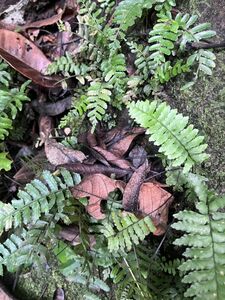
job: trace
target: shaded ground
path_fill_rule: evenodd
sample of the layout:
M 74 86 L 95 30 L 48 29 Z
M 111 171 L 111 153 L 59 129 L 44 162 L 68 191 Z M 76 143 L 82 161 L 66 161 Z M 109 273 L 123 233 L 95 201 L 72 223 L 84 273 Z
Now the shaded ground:
M 195 125 L 206 137 L 209 147 L 208 151 L 211 155 L 211 159 L 205 164 L 205 170 L 206 174 L 209 178 L 211 186 L 220 192 L 225 192 L 225 111 L 225 50 L 218 50 L 216 54 L 217 56 L 217 64 L 212 77 L 201 79 L 191 90 L 183 92 L 179 89 L 184 83 L 179 79 L 169 86 L 167 91 L 169 96 L 169 101 L 172 106 L 176 108 L 185 115 L 189 115 L 191 120 Z M 19 288 L 24 288 L 27 292 L 26 296 L 21 296 L 21 299 L 29 299 L 29 295 L 32 295 L 32 299 L 39 299 L 44 291 L 44 299 L 52 299 L 53 292 L 57 286 L 61 286 L 65 288 L 67 296 L 66 299 L 83 299 L 78 296 L 79 292 L 74 285 L 70 285 L 64 286 L 65 282 L 62 283 L 62 278 L 58 274 L 45 272 L 42 276 L 33 278 L 35 276 L 24 275 L 17 284 Z M 185 1 L 180 6 L 190 12 L 200 14 L 200 22 L 211 22 L 213 30 L 216 30 L 218 35 L 216 39 L 219 41 L 225 40 L 225 21 L 224 0 L 209 0 L 203 1 L 195 0 Z M 49 283 L 46 285 L 46 278 Z M 39 284 L 37 287 L 37 280 Z
M 205 136 L 209 146 L 208 151 L 211 155 L 211 159 L 205 165 L 206 175 L 209 177 L 210 185 L 218 191 L 224 193 L 225 191 L 225 113 L 225 49 L 220 49 L 215 52 L 217 57 L 216 66 L 213 73 L 213 76 L 202 79 L 199 80 L 197 84 L 188 91 L 180 91 L 180 88 L 184 83 L 179 79 L 169 86 L 168 91 L 171 104 L 184 114 L 190 116 L 191 120 L 201 131 Z M 225 41 L 225 21 L 224 0 L 209 0 L 205 1 L 191 0 L 188 5 L 186 0 L 181 4 L 181 8 L 188 8 L 188 12 L 200 14 L 200 22 L 211 22 L 213 30 L 216 30 L 217 34 L 216 40 L 220 42 Z

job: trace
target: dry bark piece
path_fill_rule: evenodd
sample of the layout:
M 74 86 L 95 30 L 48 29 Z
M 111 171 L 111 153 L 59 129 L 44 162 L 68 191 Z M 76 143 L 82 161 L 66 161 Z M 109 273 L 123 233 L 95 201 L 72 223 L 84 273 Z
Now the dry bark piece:
M 147 159 L 144 164 L 143 164 L 134 172 L 126 186 L 123 196 L 123 208 L 128 211 L 136 211 L 138 206 L 138 196 L 141 184 L 143 183 L 147 173 L 148 173 L 149 169 L 148 162 Z
M 167 226 L 168 218 L 168 213 L 169 207 L 173 199 L 172 195 L 161 187 L 159 183 L 155 182 L 154 183 L 150 182 L 148 182 L 141 185 L 138 199 L 139 203 L 139 211 L 144 215 L 150 215 L 154 224 L 157 229 L 154 233 L 154 235 L 161 235 L 164 233 Z
M 106 215 L 101 212 L 101 200 L 106 199 L 107 199 L 109 193 L 113 191 L 118 188 L 122 191 L 124 189 L 125 183 L 121 181 L 115 180 L 112 179 L 102 174 L 96 174 L 85 177 L 82 181 L 82 182 L 71 189 L 72 194 L 76 198 L 88 197 L 89 199 L 87 207 L 86 206 L 87 211 L 93 218 L 98 219 L 104 219 Z
M 72 163 L 68 164 L 64 164 L 59 167 L 62 167 L 67 169 L 67 170 L 75 172 L 80 174 L 87 175 L 93 174 L 100 173 L 110 176 L 111 174 L 115 174 L 117 178 L 123 177 L 129 174 L 130 174 L 131 171 L 129 170 L 123 170 L 119 168 L 112 167 L 108 167 L 100 164 L 96 164 L 92 165 L 83 163 Z
M 59 80 L 59 76 L 51 76 L 51 77 L 44 75 L 46 70 L 48 66 L 51 62 L 36 45 L 17 32 L 13 32 L 5 29 L 0 29 L 0 56 L 6 60 L 11 66 L 26 77 L 33 80 L 36 83 L 42 86 L 49 87 L 53 87 L 57 86 Z
M 45 153 L 47 158 L 50 163 L 56 166 L 66 164 L 77 162 L 82 162 L 84 161 L 86 157 L 83 152 L 79 151 L 80 150 L 75 150 L 68 148 L 52 139 L 53 140 L 47 139 L 45 143 Z
M 124 169 L 131 169 L 131 164 L 126 160 L 119 157 L 115 155 L 109 151 L 103 149 L 100 147 L 96 146 L 92 148 L 97 151 L 99 153 L 112 165 L 118 166 L 119 168 Z

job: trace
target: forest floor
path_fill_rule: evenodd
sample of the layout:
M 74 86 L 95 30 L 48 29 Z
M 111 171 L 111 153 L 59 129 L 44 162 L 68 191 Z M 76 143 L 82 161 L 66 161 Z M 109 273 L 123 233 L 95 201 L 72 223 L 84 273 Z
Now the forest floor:
M 198 83 L 190 90 L 185 91 L 181 91 L 180 87 L 184 84 L 180 78 L 169 84 L 166 88 L 167 99 L 171 106 L 189 117 L 191 121 L 205 136 L 209 146 L 208 151 L 211 155 L 211 159 L 205 164 L 205 172 L 209 180 L 212 187 L 219 192 L 225 193 L 225 138 L 224 140 L 225 129 L 225 50 L 219 48 L 215 53 L 217 57 L 216 66 L 213 73 L 213 76 L 202 79 L 199 79 Z M 204 0 L 206 1 L 192 0 L 188 1 L 184 0 L 180 5 L 181 10 L 186 10 L 192 13 L 197 13 L 200 17 L 200 22 L 210 22 L 213 28 L 217 33 L 218 42 L 223 42 L 225 39 L 224 35 L 225 29 L 225 21 L 224 0 Z M 21 298 L 28 297 L 33 300 L 40 299 L 40 295 L 44 293 L 43 299 L 50 300 L 57 285 L 62 285 L 62 278 L 54 269 L 50 275 L 48 271 L 42 273 L 37 279 L 36 274 L 32 274 L 20 276 L 17 286 L 17 293 L 22 294 L 26 290 L 26 294 Z M 65 286 L 66 298 L 68 300 L 75 299 L 74 295 L 77 294 L 76 299 L 79 300 L 79 291 L 76 285 L 70 284 Z M 48 285 L 46 285 L 46 277 L 48 280 Z

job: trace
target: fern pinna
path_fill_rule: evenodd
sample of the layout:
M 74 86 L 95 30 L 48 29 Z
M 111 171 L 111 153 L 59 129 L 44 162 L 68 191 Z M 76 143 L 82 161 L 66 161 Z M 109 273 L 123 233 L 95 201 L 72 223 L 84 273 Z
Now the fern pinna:
M 135 215 L 131 213 L 127 213 L 123 216 L 121 211 L 112 212 L 111 216 L 113 225 L 112 223 L 111 225 L 107 220 L 104 222 L 104 226 L 101 231 L 107 239 L 108 243 L 108 248 L 110 252 L 119 251 L 119 250 L 124 251 L 131 251 L 133 244 L 138 245 L 142 241 L 143 241 L 146 236 L 155 231 L 155 228 L 149 216 L 147 216 L 139 220 Z M 112 225 L 116 226 L 116 231 Z
M 13 228 L 20 227 L 24 224 L 34 223 L 39 220 L 42 214 L 46 215 L 50 213 L 51 209 L 56 208 L 55 217 L 57 219 L 65 217 L 64 222 L 67 218 L 63 213 L 64 206 L 68 203 L 65 201 L 71 197 L 69 187 L 74 186 L 74 184 L 79 182 L 79 176 L 73 178 L 71 174 L 66 170 L 62 169 L 61 173 L 62 179 L 53 175 L 48 171 L 44 171 L 42 174 L 42 180 L 36 179 L 27 184 L 23 190 L 19 190 L 17 199 L 13 199 L 10 203 L 6 204 L 0 201 L 0 230 L 8 230 L 13 227 Z
M 146 133 L 150 135 L 149 140 L 154 142 L 155 145 L 160 147 L 158 151 L 166 155 L 170 162 L 172 167 L 176 167 L 184 165 L 184 171 L 188 172 L 192 166 L 197 163 L 201 163 L 209 157 L 204 151 L 207 147 L 207 144 L 203 143 L 204 137 L 198 135 L 198 130 L 194 129 L 193 125 L 188 125 L 188 117 L 183 117 L 182 114 L 178 113 L 176 109 L 172 109 L 165 103 L 160 103 L 156 101 L 139 101 L 136 103 L 133 102 L 128 104 L 130 116 L 143 127 L 147 129 Z
M 187 247 L 184 254 L 187 260 L 180 265 L 179 270 L 185 273 L 185 275 L 182 280 L 185 283 L 190 284 L 184 296 L 196 299 L 213 299 L 222 300 L 225 296 L 225 252 L 224 245 L 225 237 L 224 233 L 225 227 L 225 213 L 223 212 L 225 205 L 225 197 L 218 196 L 213 192 L 208 189 L 205 183 L 198 179 L 197 175 L 187 175 L 187 184 L 189 188 L 193 189 L 198 199 L 196 203 L 196 212 L 187 210 L 181 211 L 173 216 L 178 220 L 178 221 L 172 225 L 173 228 L 185 232 L 185 234 L 174 241 L 175 245 Z

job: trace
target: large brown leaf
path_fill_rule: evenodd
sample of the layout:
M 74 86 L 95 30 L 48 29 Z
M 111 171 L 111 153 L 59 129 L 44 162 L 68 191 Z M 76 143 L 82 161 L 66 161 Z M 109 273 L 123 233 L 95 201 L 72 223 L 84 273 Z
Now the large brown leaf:
M 156 228 L 157 228 L 155 232 L 154 231 L 154 235 L 160 235 L 164 233 L 166 229 L 168 220 L 168 213 L 169 207 L 173 199 L 172 195 L 161 187 L 159 183 L 155 182 L 154 183 L 150 182 L 146 182 L 148 183 L 143 183 L 140 188 L 140 191 L 138 199 L 139 203 L 139 211 L 144 215 L 150 215 Z
M 36 83 L 42 86 L 49 87 L 53 87 L 57 85 L 59 78 L 57 77 L 51 77 L 44 75 L 46 70 L 48 66 L 51 62 L 36 45 L 17 32 L 13 32 L 5 29 L 0 29 L 0 56 L 6 60 L 11 66 L 26 77 L 33 80 Z
M 104 219 L 105 215 L 101 212 L 101 200 L 103 199 L 107 199 L 109 193 L 113 191 L 118 188 L 121 190 L 123 190 L 125 183 L 121 181 L 115 180 L 112 179 L 102 174 L 96 174 L 85 177 L 79 185 L 77 185 L 71 189 L 72 193 L 75 198 L 89 197 L 89 202 L 86 208 L 88 213 L 94 218 L 97 219 Z
M 83 162 L 86 157 L 83 152 L 79 151 L 80 150 L 75 150 L 68 148 L 52 139 L 47 139 L 45 143 L 45 153 L 47 158 L 50 163 L 56 166 L 76 162 Z

